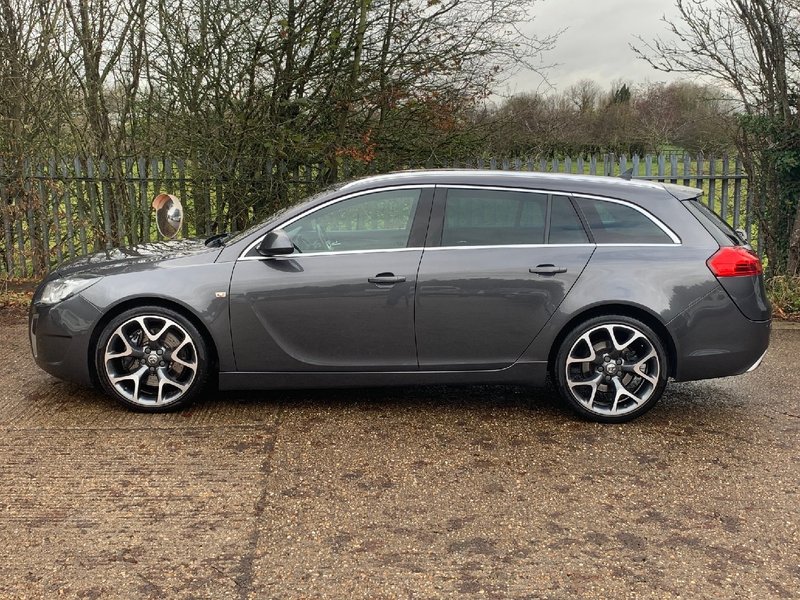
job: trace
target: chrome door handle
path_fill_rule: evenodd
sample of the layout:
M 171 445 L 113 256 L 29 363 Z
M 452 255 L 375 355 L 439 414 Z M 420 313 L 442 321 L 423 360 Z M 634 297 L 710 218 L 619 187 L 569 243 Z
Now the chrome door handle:
M 399 283 L 405 282 L 406 278 L 402 276 L 396 276 L 391 273 L 381 273 L 373 277 L 368 278 L 368 282 L 379 285 L 393 285 Z
M 529 269 L 530 273 L 542 275 L 550 275 L 568 272 L 566 267 L 557 266 L 550 264 L 543 264 Z

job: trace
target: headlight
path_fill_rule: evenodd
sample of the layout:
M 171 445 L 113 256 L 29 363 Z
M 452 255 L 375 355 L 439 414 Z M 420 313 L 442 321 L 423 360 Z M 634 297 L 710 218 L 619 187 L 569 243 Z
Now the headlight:
M 38 301 L 41 304 L 51 305 L 62 301 L 69 297 L 86 289 L 98 281 L 99 277 L 72 277 L 74 278 L 57 279 L 46 284 Z

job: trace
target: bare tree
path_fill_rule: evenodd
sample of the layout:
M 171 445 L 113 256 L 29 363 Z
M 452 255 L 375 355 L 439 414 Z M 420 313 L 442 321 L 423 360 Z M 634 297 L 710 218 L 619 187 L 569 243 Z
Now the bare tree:
M 564 95 L 571 100 L 577 110 L 581 113 L 585 113 L 593 111 L 599 107 L 602 91 L 599 85 L 595 81 L 584 79 L 575 84 L 570 86 L 565 90 Z
M 289 179 L 298 166 L 317 161 L 328 179 L 332 179 L 343 156 L 367 169 L 447 155 L 477 142 L 480 129 L 469 117 L 504 77 L 516 67 L 537 65 L 537 56 L 551 47 L 554 38 L 534 39 L 520 32 L 538 0 L 206 0 L 0 0 L 0 154 L 21 158 L 62 151 L 100 159 L 112 186 L 104 188 L 101 224 L 106 245 L 136 242 L 145 232 L 131 227 L 137 209 L 128 198 L 122 165 L 142 155 L 170 155 L 194 158 L 193 173 L 200 182 L 213 179 L 217 225 L 243 227 L 257 210 L 288 201 Z M 257 189 L 245 182 L 268 170 L 265 187 Z M 270 159 L 282 165 L 273 175 Z M 209 229 L 211 223 L 196 221 L 199 229 Z
M 67 75 L 54 59 L 51 49 L 56 33 L 47 25 L 51 18 L 58 13 L 58 8 L 47 3 L 24 0 L 0 0 L 0 158 L 6 178 L 0 185 L 4 186 L 2 197 L 5 201 L 2 206 L 4 225 L 23 219 L 26 213 L 33 210 L 38 212 L 44 199 L 39 196 L 39 190 L 25 183 L 27 158 L 34 154 L 46 154 L 62 142 L 63 130 L 59 109 L 64 100 L 61 94 Z M 31 244 L 34 270 L 42 271 L 49 259 L 39 250 L 40 244 Z M 32 240 L 43 235 L 39 224 L 23 229 Z M 6 266 L 10 268 L 10 253 L 14 250 L 10 247 L 5 249 Z
M 654 67 L 662 71 L 686 73 L 715 80 L 735 94 L 745 115 L 740 128 L 739 143 L 747 171 L 757 188 L 760 227 L 765 236 L 770 270 L 774 273 L 800 274 L 800 127 L 798 97 L 800 90 L 800 6 L 796 0 L 676 0 L 681 20 L 666 21 L 672 37 L 668 40 L 643 41 L 634 50 Z
M 735 106 L 724 99 L 724 93 L 714 86 L 698 84 L 690 81 L 680 81 L 667 84 L 658 83 L 643 87 L 637 91 L 635 103 L 640 138 L 648 149 L 657 149 L 667 145 L 677 146 L 693 153 L 699 152 L 718 156 L 731 150 L 736 132 L 734 118 Z

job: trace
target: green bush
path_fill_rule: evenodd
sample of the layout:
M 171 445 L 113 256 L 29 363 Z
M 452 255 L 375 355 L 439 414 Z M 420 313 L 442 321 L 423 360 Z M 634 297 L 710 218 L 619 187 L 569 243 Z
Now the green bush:
M 800 276 L 774 276 L 766 281 L 767 294 L 772 304 L 775 315 L 782 318 L 800 318 Z

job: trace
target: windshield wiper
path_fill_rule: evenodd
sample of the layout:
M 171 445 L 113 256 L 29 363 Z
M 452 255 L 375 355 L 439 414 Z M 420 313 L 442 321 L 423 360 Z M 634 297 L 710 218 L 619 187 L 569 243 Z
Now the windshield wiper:
M 231 234 L 227 232 L 223 232 L 211 236 L 204 241 L 205 246 L 210 247 L 219 247 L 224 245 L 226 240 L 230 237 Z

